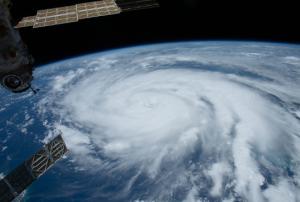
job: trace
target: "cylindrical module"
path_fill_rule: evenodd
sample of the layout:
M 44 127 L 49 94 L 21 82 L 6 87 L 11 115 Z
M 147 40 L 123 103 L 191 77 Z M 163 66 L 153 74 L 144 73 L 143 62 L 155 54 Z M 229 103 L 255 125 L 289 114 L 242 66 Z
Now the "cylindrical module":
M 0 82 L 2 86 L 13 92 L 22 92 L 26 90 L 30 87 L 32 79 L 33 63 L 33 57 L 29 54 L 25 44 L 23 42 L 18 31 L 14 29 L 11 23 L 11 18 L 10 13 L 8 8 L 9 2 L 8 0 L 0 0 Z

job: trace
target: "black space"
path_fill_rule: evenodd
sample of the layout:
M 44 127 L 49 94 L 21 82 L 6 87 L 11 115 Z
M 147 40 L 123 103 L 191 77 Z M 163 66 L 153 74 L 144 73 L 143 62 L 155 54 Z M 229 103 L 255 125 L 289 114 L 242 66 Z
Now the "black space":
M 298 6 L 294 3 L 286 1 L 270 2 L 262 1 L 258 2 L 252 1 L 242 1 L 235 2 L 231 1 L 193 0 L 159 0 L 160 8 L 123 13 L 119 15 L 103 17 L 85 20 L 75 23 L 43 28 L 35 29 L 29 28 L 21 29 L 21 34 L 24 40 L 35 59 L 37 65 L 43 64 L 79 55 L 122 47 L 163 42 L 193 40 L 239 40 L 272 41 L 279 42 L 300 43 L 299 13 Z M 82 0 L 13 0 L 12 16 L 17 20 L 24 16 L 35 15 L 37 9 L 42 9 L 70 5 L 82 2 L 89 2 Z

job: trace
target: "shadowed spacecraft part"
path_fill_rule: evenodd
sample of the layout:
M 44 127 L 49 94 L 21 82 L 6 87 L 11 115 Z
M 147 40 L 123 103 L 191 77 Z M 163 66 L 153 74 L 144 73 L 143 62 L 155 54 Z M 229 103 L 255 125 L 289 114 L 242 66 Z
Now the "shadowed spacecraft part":
M 32 156 L 32 157 L 25 161 L 19 166 L 11 172 L 4 178 L 0 182 L 0 202 L 10 202 L 16 198 L 27 188 L 36 180 L 42 175 L 52 166 L 67 153 L 68 150 L 62 137 L 60 134 L 47 144 L 40 150 Z
M 33 57 L 29 54 L 25 45 L 22 41 L 18 31 L 13 28 L 20 28 L 29 27 L 38 28 L 76 22 L 80 20 L 110 15 L 118 14 L 122 12 L 153 8 L 160 5 L 154 0 L 103 0 L 77 4 L 73 5 L 55 8 L 40 10 L 38 10 L 36 15 L 25 17 L 14 27 L 12 26 L 9 8 L 10 0 L 0 0 L 0 82 L 2 86 L 14 93 L 23 92 L 31 88 L 31 82 L 33 78 L 32 74 L 34 69 L 33 63 L 34 63 Z M 34 89 L 33 93 L 37 93 Z
M 32 72 L 34 68 L 33 65 L 33 58 L 29 53 L 18 32 L 13 27 L 11 23 L 11 19 L 9 11 L 9 1 L 5 0 L 0 0 L 0 82 L 2 86 L 11 91 L 16 93 L 25 91 L 30 88 L 32 79 L 33 79 Z

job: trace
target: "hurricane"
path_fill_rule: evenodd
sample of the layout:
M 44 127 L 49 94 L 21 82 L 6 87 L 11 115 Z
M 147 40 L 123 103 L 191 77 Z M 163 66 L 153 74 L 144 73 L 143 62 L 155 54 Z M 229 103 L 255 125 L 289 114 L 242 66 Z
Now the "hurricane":
M 209 44 L 192 42 L 162 45 L 144 46 L 88 56 L 74 61 L 65 67 L 61 75 L 50 75 L 47 95 L 37 103 L 40 117 L 55 117 L 54 121 L 44 122 L 47 127 L 60 129 L 70 151 L 69 162 L 80 172 L 88 172 L 84 187 L 94 186 L 88 190 L 89 201 L 95 201 L 100 198 L 110 201 L 183 201 L 188 202 L 221 201 L 280 202 L 284 201 L 295 202 L 300 201 L 300 53 L 292 48 L 279 45 L 245 43 L 232 45 Z M 76 184 L 72 189 L 80 188 L 83 184 Z M 53 134 L 49 132 L 45 139 L 49 139 Z M 54 68 L 58 69 L 63 65 L 59 64 Z M 275 51 L 280 48 L 281 52 Z M 43 75 L 42 71 L 37 74 Z

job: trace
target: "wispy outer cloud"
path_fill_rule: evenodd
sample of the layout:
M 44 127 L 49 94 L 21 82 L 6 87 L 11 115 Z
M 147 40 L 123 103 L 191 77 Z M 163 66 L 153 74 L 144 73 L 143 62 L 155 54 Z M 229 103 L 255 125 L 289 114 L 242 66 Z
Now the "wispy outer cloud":
M 128 60 L 128 55 L 102 56 L 78 72 L 73 71 L 53 79 L 51 95 L 56 99 L 47 98 L 41 102 L 42 106 L 55 104 L 53 111 L 62 121 L 53 124 L 63 131 L 68 146 L 77 165 L 107 180 L 123 179 L 119 186 L 120 198 L 127 196 L 138 201 L 170 201 L 174 200 L 189 201 L 216 200 L 230 201 L 241 199 L 255 202 L 274 201 L 300 201 L 300 163 L 300 129 L 299 120 L 284 107 L 291 105 L 290 98 L 300 102 L 299 92 L 293 95 L 284 90 L 296 84 L 284 81 L 285 77 L 259 67 L 254 57 L 270 57 L 270 54 L 253 54 L 254 50 L 246 54 L 232 55 L 232 61 L 238 61 L 229 63 L 229 55 L 221 51 L 224 55 L 218 57 L 200 48 L 195 47 L 187 54 L 179 54 L 181 48 L 156 56 L 160 49 L 135 55 Z M 212 72 L 208 70 L 202 71 L 186 66 L 176 66 L 177 58 L 181 61 L 190 61 L 200 66 L 209 64 L 230 67 L 245 69 L 237 66 L 243 59 L 248 63 L 254 62 L 251 71 L 270 78 L 269 82 L 220 70 Z M 272 96 L 282 101 L 283 105 L 275 102 Z

